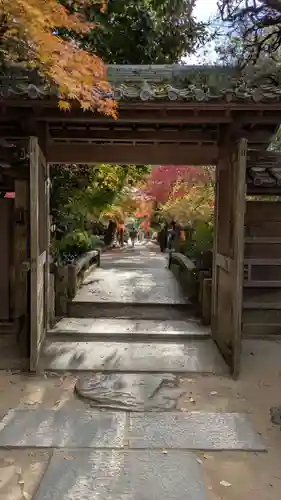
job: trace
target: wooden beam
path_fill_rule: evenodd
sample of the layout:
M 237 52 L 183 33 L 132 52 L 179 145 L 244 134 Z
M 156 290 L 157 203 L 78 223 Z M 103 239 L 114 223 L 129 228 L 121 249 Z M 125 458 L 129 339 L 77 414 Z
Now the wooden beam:
M 274 101 L 259 102 L 239 100 L 241 101 L 227 101 L 222 99 L 206 101 L 182 100 L 173 101 L 167 100 L 159 100 L 157 99 L 148 101 L 136 100 L 122 100 L 118 102 L 118 110 L 129 109 L 135 110 L 144 109 L 154 109 L 164 108 L 168 110 L 175 110 L 182 109 L 186 110 L 195 109 L 201 111 L 202 109 L 225 110 L 231 109 L 249 111 L 257 110 L 261 112 L 275 110 L 281 111 L 281 102 L 278 98 Z M 10 99 L 2 99 L 0 102 L 0 114 L 8 114 L 11 108 L 33 108 L 37 114 L 37 110 L 58 108 L 58 99 L 54 98 L 40 99 L 21 99 L 12 98 Z M 74 111 L 80 111 L 83 113 L 78 103 L 73 100 L 72 107 Z
M 264 103 L 244 102 L 237 103 L 233 102 L 228 103 L 222 100 L 215 102 L 196 102 L 192 101 L 188 102 L 182 101 L 175 102 L 165 101 L 156 101 L 146 102 L 126 101 L 119 103 L 119 121 L 124 119 L 126 115 L 135 122 L 137 114 L 140 120 L 142 115 L 150 116 L 155 121 L 155 116 L 168 115 L 178 117 L 187 117 L 187 123 L 192 119 L 200 118 L 204 115 L 208 117 L 208 122 L 215 122 L 228 123 L 239 116 L 249 120 L 248 123 L 252 124 L 252 118 L 257 123 L 274 123 L 279 124 L 281 108 L 281 101 Z M 9 100 L 0 101 L 0 122 L 9 122 L 9 121 L 25 119 L 28 115 L 32 114 L 38 120 L 47 120 L 51 119 L 65 121 L 65 119 L 86 121 L 99 120 L 114 122 L 113 118 L 107 118 L 98 113 L 84 112 L 74 103 L 71 112 L 64 112 L 57 109 L 57 100 L 36 100 L 13 99 Z M 221 121 L 216 119 L 220 116 L 224 117 Z
M 138 109 L 140 110 L 128 109 L 120 110 L 118 117 L 118 123 L 150 123 L 183 124 L 203 124 L 232 123 L 232 117 L 226 115 L 224 110 L 203 109 L 201 113 L 195 114 L 193 109 L 187 110 L 182 109 L 174 110 L 163 109 Z M 91 123 L 100 123 L 104 124 L 109 123 L 113 124 L 117 122 L 113 119 L 108 117 L 104 117 L 99 114 L 90 113 L 86 112 L 74 111 L 63 113 L 59 110 L 46 110 L 38 119 L 43 119 L 50 122 L 66 122 L 83 122 L 87 121 Z
M 167 127 L 167 131 L 164 127 L 146 126 L 134 128 L 129 124 L 121 126 L 117 123 L 114 128 L 110 128 L 110 124 L 105 124 L 99 126 L 89 123 L 82 124 L 80 123 L 72 124 L 68 123 L 62 124 L 51 124 L 49 131 L 46 122 L 39 122 L 37 125 L 40 137 L 43 137 L 43 129 L 45 130 L 44 139 L 48 143 L 51 139 L 68 140 L 76 140 L 88 142 L 91 141 L 120 141 L 128 142 L 132 141 L 141 142 L 168 142 L 172 143 L 187 142 L 215 142 L 219 140 L 219 136 L 225 132 L 225 125 L 220 128 L 219 135 L 216 129 L 203 129 L 181 128 L 174 126 Z M 241 130 L 240 135 L 246 138 L 251 145 L 257 145 L 258 149 L 262 145 L 267 146 L 274 133 L 272 127 Z M 0 125 L 0 136 L 8 138 L 21 139 L 26 136 L 25 131 L 16 126 Z
M 118 119 L 118 123 L 124 122 L 139 123 L 145 122 L 178 123 L 228 123 L 232 122 L 232 117 L 227 115 L 226 110 L 222 107 L 215 106 L 210 105 L 202 107 L 197 111 L 196 105 L 189 103 L 188 107 L 184 106 L 184 102 L 179 106 L 171 108 L 166 106 L 166 103 L 155 103 L 153 108 L 144 105 L 126 108 L 122 106 L 119 110 Z M 21 107 L 10 108 L 8 113 L 0 116 L 0 122 L 6 123 L 17 120 L 21 121 L 26 119 L 29 115 L 36 116 L 37 121 L 69 122 L 73 121 L 82 122 L 86 121 L 90 122 L 109 123 L 113 124 L 117 122 L 113 118 L 102 115 L 98 113 L 88 112 L 84 112 L 80 109 L 74 108 L 68 112 L 61 111 L 56 107 L 45 107 L 42 102 L 41 107 Z
M 195 130 L 183 129 L 179 130 L 171 128 L 167 131 L 160 128 L 152 130 L 139 129 L 131 130 L 121 130 L 117 127 L 113 129 L 96 129 L 93 127 L 80 127 L 70 128 L 61 128 L 59 129 L 54 127 L 50 129 L 50 135 L 53 139 L 68 140 L 76 140 L 88 142 L 91 141 L 135 141 L 140 142 L 144 141 L 153 142 L 169 142 L 173 143 L 186 142 L 216 142 L 218 139 L 218 134 L 216 130 Z M 258 130 L 244 131 L 242 135 L 251 143 L 260 144 L 267 144 L 272 135 L 271 128 Z
M 51 163 L 109 163 L 132 164 L 150 164 L 154 165 L 165 164 L 178 165 L 189 164 L 193 165 L 216 164 L 217 156 L 217 149 L 216 145 L 203 145 L 199 147 L 190 145 L 177 145 L 177 147 L 172 147 L 169 145 L 137 145 L 133 146 L 129 145 L 101 145 L 79 144 L 72 143 L 68 144 L 57 144 L 53 143 L 48 147 L 47 160 Z
M 57 139 L 86 141 L 145 141 L 152 142 L 161 141 L 174 143 L 183 142 L 199 142 L 203 141 L 210 142 L 215 142 L 217 138 L 217 134 L 216 131 L 187 130 L 171 130 L 167 131 L 158 129 L 148 131 L 128 130 L 118 130 L 118 128 L 110 130 L 95 130 L 92 126 L 91 128 L 70 129 L 61 129 L 59 130 L 51 129 L 50 132 L 52 139 Z

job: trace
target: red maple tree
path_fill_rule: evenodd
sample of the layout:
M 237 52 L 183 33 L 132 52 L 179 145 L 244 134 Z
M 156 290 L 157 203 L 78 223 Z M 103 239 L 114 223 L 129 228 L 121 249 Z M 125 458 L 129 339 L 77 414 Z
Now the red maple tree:
M 195 185 L 202 182 L 204 184 L 210 181 L 210 172 L 203 167 L 185 166 L 161 166 L 159 167 L 153 167 L 150 175 L 146 181 L 145 185 L 140 190 L 144 197 L 161 204 L 166 203 L 171 195 L 181 197 L 184 193 L 183 188 L 181 185 L 186 187 L 187 184 L 191 185 Z

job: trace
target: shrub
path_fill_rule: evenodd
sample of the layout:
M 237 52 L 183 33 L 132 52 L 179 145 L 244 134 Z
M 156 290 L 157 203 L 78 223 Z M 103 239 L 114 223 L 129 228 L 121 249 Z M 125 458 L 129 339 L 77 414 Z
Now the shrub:
M 91 235 L 93 236 L 90 236 L 90 242 L 91 250 L 92 250 L 104 247 L 105 246 L 104 241 L 101 240 L 99 236 L 95 235 Z
M 213 241 L 213 226 L 211 223 L 202 221 L 198 221 L 195 226 L 194 231 L 192 237 L 192 239 L 196 248 L 198 252 L 199 253 L 211 250 L 212 249 Z
M 197 260 L 199 256 L 206 252 L 212 251 L 213 239 L 213 227 L 211 223 L 202 221 L 198 221 L 194 226 L 192 233 L 193 234 L 189 233 L 189 237 L 184 243 L 180 244 L 180 251 L 188 257 L 192 259 Z
M 78 258 L 83 254 L 93 249 L 100 248 L 105 244 L 95 235 L 89 235 L 88 232 L 77 229 L 65 235 L 64 235 L 62 239 L 54 242 L 54 259 L 59 265 L 63 265 L 71 263 Z

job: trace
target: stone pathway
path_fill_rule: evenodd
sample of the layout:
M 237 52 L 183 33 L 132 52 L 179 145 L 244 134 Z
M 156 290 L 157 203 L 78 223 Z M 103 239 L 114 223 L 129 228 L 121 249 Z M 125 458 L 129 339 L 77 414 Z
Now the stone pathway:
M 17 486 L 7 495 L 1 496 L 1 475 L 0 480 L 0 500 L 71 500 L 75 499 L 142 500 L 216 500 L 225 496 L 214 497 L 202 472 L 205 455 L 199 459 L 198 452 L 264 452 L 267 448 L 261 437 L 255 430 L 250 418 L 243 412 L 201 409 L 196 411 L 193 390 L 181 389 L 187 373 L 196 374 L 199 381 L 207 373 L 206 384 L 214 374 L 227 376 L 227 368 L 211 338 L 209 329 L 203 328 L 191 313 L 191 305 L 167 267 L 166 257 L 158 252 L 154 246 L 137 246 L 134 250 L 126 249 L 102 255 L 102 267 L 88 276 L 69 309 L 71 316 L 60 321 L 48 336 L 40 363 L 47 379 L 54 376 L 63 381 L 67 379 L 65 373 L 71 371 L 79 375 L 69 404 L 65 406 L 62 398 L 50 406 L 12 409 L 4 415 L 0 424 L 0 453 L 21 451 L 24 455 L 29 450 L 41 468 L 37 475 L 37 487 L 31 490 L 20 468 L 16 468 Z M 182 398 L 189 409 L 180 409 L 179 402 Z M 227 488 L 232 485 L 222 480 L 221 487 Z M 8 491 L 6 478 L 2 491 Z M 196 379 L 187 379 L 189 387 Z M 31 463 L 30 456 L 21 459 Z M 209 391 L 213 398 L 218 392 Z
M 137 246 L 133 249 L 127 248 L 122 251 L 115 250 L 110 254 L 101 257 L 101 268 L 94 270 L 85 280 L 73 301 L 74 303 L 87 302 L 93 302 L 97 304 L 107 302 L 123 304 L 131 303 L 134 304 L 161 304 L 184 305 L 189 301 L 183 295 L 179 285 L 171 273 L 167 268 L 165 257 L 161 254 L 157 253 L 146 246 Z
M 186 373 L 190 372 L 207 373 L 224 373 L 228 371 L 216 347 L 210 338 L 210 331 L 199 323 L 194 317 L 190 316 L 190 304 L 188 298 L 184 296 L 178 282 L 167 267 L 167 256 L 160 253 L 154 245 L 144 245 L 111 252 L 102 256 L 100 268 L 93 271 L 85 280 L 77 295 L 70 305 L 71 317 L 61 320 L 50 333 L 41 360 L 42 369 L 57 371 L 68 371 L 79 370 L 88 371 L 157 372 Z

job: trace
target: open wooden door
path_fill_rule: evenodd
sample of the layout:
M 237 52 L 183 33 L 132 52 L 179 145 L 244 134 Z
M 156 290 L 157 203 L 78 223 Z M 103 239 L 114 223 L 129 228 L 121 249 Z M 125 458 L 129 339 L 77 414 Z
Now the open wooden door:
M 244 234 L 244 224 L 246 197 L 246 178 L 247 142 L 244 138 L 231 146 L 221 148 L 217 168 L 216 183 L 215 237 L 213 255 L 213 282 L 212 305 L 212 335 L 226 361 L 229 365 L 234 378 L 238 376 L 240 368 L 242 323 L 243 291 Z
M 29 147 L 30 157 L 30 371 L 36 371 L 38 367 L 40 352 L 47 331 L 48 315 L 49 261 L 49 177 L 48 166 L 40 148 L 36 137 L 30 137 Z

